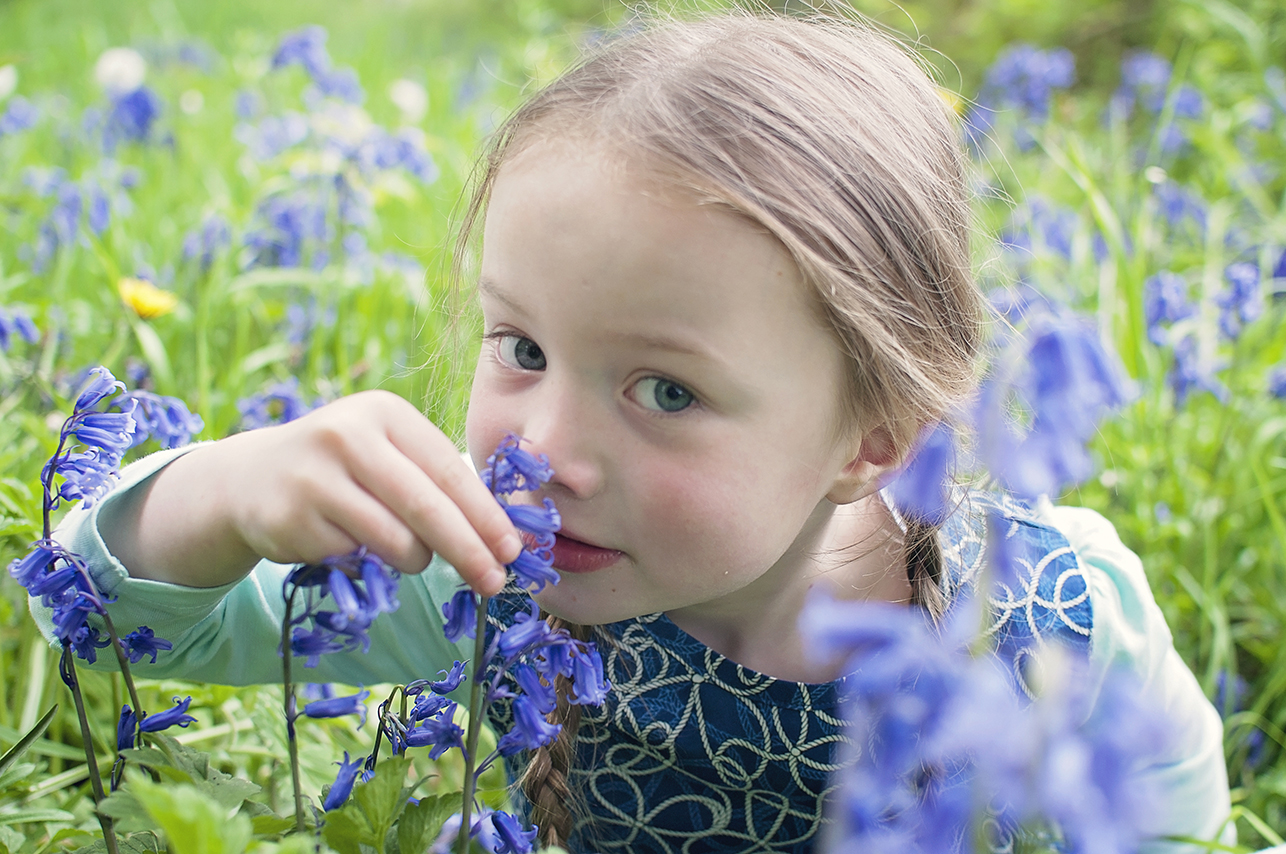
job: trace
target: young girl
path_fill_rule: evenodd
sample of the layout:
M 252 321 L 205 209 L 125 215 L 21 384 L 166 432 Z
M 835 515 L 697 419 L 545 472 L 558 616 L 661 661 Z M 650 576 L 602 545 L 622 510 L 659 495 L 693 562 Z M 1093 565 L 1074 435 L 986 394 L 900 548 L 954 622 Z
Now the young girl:
M 842 733 L 835 669 L 808 656 L 796 624 L 809 591 L 944 610 L 978 574 L 986 498 L 967 493 L 942 529 L 895 514 L 878 489 L 925 425 L 945 416 L 971 392 L 984 308 L 970 273 L 968 210 L 958 132 L 934 84 L 895 44 L 851 24 L 736 15 L 663 25 L 614 42 L 535 96 L 498 131 L 464 227 L 485 224 L 478 290 L 486 326 L 466 424 L 469 455 L 476 468 L 508 431 L 551 459 L 556 476 L 534 499 L 554 498 L 564 523 L 553 550 L 561 581 L 537 596 L 549 616 L 599 636 L 613 693 L 605 705 L 566 725 L 560 740 L 513 767 L 544 838 L 579 851 L 809 851 L 817 835 Z M 352 683 L 412 680 L 469 656 L 443 640 L 441 606 L 461 581 L 495 595 L 521 540 L 454 444 L 403 399 L 373 391 L 342 399 L 299 420 L 139 461 L 107 500 L 70 514 L 58 537 L 89 560 L 122 625 L 147 624 L 176 647 L 143 673 L 240 684 L 276 679 L 283 565 L 367 547 L 405 573 L 400 610 L 375 622 L 370 653 L 325 656 L 311 678 Z M 1089 651 L 1096 679 L 1113 663 L 1135 668 L 1148 694 L 1181 728 L 1171 749 L 1149 768 L 1168 796 L 1150 831 L 1213 838 L 1230 812 L 1219 720 L 1176 654 L 1138 563 L 1101 518 L 1081 510 L 1026 510 L 1005 501 L 1014 552 L 1030 566 L 1029 601 L 998 619 L 998 635 L 1033 646 L 1057 639 Z M 491 618 L 511 620 L 514 598 L 499 595 Z

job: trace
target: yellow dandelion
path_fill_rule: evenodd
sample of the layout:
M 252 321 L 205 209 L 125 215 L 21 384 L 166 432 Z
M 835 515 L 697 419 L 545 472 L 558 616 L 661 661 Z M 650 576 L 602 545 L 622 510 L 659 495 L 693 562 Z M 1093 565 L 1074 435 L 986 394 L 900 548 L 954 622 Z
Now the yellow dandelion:
M 962 115 L 964 104 L 958 94 L 944 87 L 938 87 L 938 93 L 940 98 L 952 111 L 958 115 Z
M 126 277 L 118 281 L 118 291 L 124 303 L 136 312 L 141 319 L 149 320 L 172 312 L 178 304 L 178 299 L 172 292 L 158 288 L 150 282 L 141 279 Z

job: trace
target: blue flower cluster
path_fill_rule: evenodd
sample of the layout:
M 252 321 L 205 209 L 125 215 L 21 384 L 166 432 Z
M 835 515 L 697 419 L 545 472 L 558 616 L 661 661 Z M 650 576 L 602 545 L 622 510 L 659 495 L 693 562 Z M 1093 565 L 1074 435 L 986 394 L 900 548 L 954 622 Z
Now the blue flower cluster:
M 552 629 L 532 601 L 528 612 L 520 613 L 509 627 L 482 636 L 484 655 L 472 675 L 480 707 L 469 712 L 482 717 L 493 702 L 504 701 L 512 703 L 514 726 L 501 735 L 494 750 L 486 757 L 470 757 L 465 731 L 455 722 L 459 705 L 448 697 L 468 679 L 466 662 L 458 661 L 437 680 L 419 679 L 401 688 L 401 713 L 393 708 L 397 692 L 379 706 L 380 738 L 387 738 L 395 755 L 414 748 L 428 748 L 431 760 L 451 749 L 460 749 L 472 763 L 473 781 L 499 758 L 548 745 L 558 738 L 562 726 L 547 720 L 557 705 L 555 683 L 569 684 L 567 700 L 573 704 L 600 704 L 609 690 L 600 656 L 593 643 L 574 639 L 566 629 Z M 553 476 L 547 458 L 523 451 L 517 437 L 509 435 L 500 443 L 481 476 L 528 542 L 522 556 L 509 566 L 519 587 L 537 592 L 548 583 L 557 583 L 550 550 L 561 519 L 548 498 L 540 505 L 509 503 L 514 492 L 537 490 Z M 520 819 L 506 813 L 483 809 L 470 820 L 470 837 L 486 850 L 502 854 L 525 854 L 533 850 L 537 829 L 524 827 Z M 446 637 L 455 643 L 466 637 L 478 640 L 478 614 L 485 601 L 466 587 L 443 606 Z M 358 781 L 373 775 L 380 739 L 365 761 L 345 755 L 322 805 L 329 811 L 344 805 Z M 304 708 L 305 715 L 314 707 L 339 714 L 352 713 L 365 692 L 354 697 L 319 701 Z M 444 828 L 437 849 L 448 850 L 460 827 L 459 815 Z
M 156 733 L 174 726 L 186 727 L 197 719 L 187 713 L 191 703 L 191 696 L 181 699 L 174 697 L 174 707 L 165 711 L 140 717 L 129 705 L 122 706 L 117 728 L 117 750 L 126 750 L 134 747 L 139 734 L 143 732 Z
M 273 69 L 297 65 L 304 68 L 320 95 L 358 104 L 364 100 L 364 93 L 353 69 L 345 67 L 335 68 L 326 48 L 327 34 L 324 28 L 315 25 L 305 27 L 290 33 L 283 37 L 272 59 Z
M 1081 318 L 1051 311 L 1033 313 L 1027 317 L 1027 335 L 1012 346 L 1018 351 L 1002 355 L 1001 369 L 983 384 L 974 412 L 981 460 L 1006 489 L 1029 500 L 1044 495 L 1057 495 L 1065 487 L 1088 478 L 1093 466 L 1086 447 L 1104 413 L 1126 401 L 1132 393 L 1123 370 L 1104 344 L 1096 328 Z M 1032 415 L 1026 433 L 1017 432 L 1009 414 L 1015 401 Z
M 0 113 L 0 138 L 29 129 L 35 125 L 39 118 L 39 111 L 29 100 L 21 96 L 14 96 L 9 102 L 3 113 Z
M 940 636 L 920 611 L 880 603 L 843 602 L 817 597 L 809 601 L 799 623 L 810 647 L 824 657 L 846 659 L 843 688 L 851 730 L 848 763 L 832 806 L 838 850 L 897 852 L 973 851 L 984 838 L 1004 851 L 1023 822 L 1052 821 L 1065 838 L 1059 851 L 1131 852 L 1143 838 L 1139 822 L 1150 813 L 1154 793 L 1131 772 L 1136 761 L 1163 747 L 1165 726 L 1143 707 L 1129 675 L 1110 673 L 1096 699 L 1086 677 L 1087 663 L 1052 648 L 1043 660 L 1047 694 L 1026 705 L 1011 681 L 1011 665 L 990 654 L 972 655 L 969 651 L 976 639 L 977 609 L 969 602 L 951 612 Z
M 231 244 L 231 230 L 228 221 L 218 213 L 211 213 L 204 218 L 198 228 L 186 234 L 183 242 L 182 255 L 184 261 L 197 260 L 201 271 L 207 271 L 213 264 L 216 254 Z
M 36 343 L 40 337 L 39 331 L 28 314 L 21 309 L 0 307 L 0 352 L 8 352 L 11 348 L 15 337 L 20 338 L 30 344 Z
M 1014 111 L 1020 121 L 1044 122 L 1048 118 L 1053 91 L 1070 87 L 1075 80 L 1075 63 L 1071 53 L 1065 49 L 1042 50 L 1027 44 L 1015 44 L 1003 51 L 988 71 L 977 101 L 965 116 L 965 128 L 970 143 L 976 148 L 981 147 L 982 139 L 994 126 L 997 114 L 1002 111 Z M 1021 148 L 1029 148 L 1033 141 L 1029 133 L 1020 127 L 1016 140 Z
M 142 390 L 126 391 L 113 401 L 109 407 L 118 411 L 130 410 L 136 426 L 130 447 L 139 446 L 150 437 L 156 439 L 163 448 L 171 449 L 187 445 L 204 427 L 204 420 L 198 415 L 190 412 L 185 403 L 178 398 L 159 395 L 153 392 Z
M 102 128 L 102 143 L 104 151 L 110 154 L 123 142 L 146 143 L 152 139 L 155 125 L 163 110 L 163 101 L 154 91 L 144 84 L 131 91 L 112 95 L 111 104 Z
M 1201 118 L 1205 108 L 1204 99 L 1199 90 L 1186 82 L 1172 89 L 1172 65 L 1167 59 L 1149 52 L 1138 51 L 1128 54 L 1122 62 L 1121 83 L 1112 98 L 1110 108 L 1112 115 L 1128 120 L 1137 104 L 1141 106 L 1145 113 L 1153 117 L 1159 117 L 1170 102 L 1170 119 L 1159 131 L 1160 148 L 1165 152 L 1176 152 L 1186 141 L 1186 136 L 1174 121 L 1175 117 L 1194 121 Z
M 245 431 L 292 421 L 323 405 L 320 397 L 308 402 L 299 391 L 298 378 L 292 377 L 287 380 L 273 385 L 259 394 L 239 400 L 237 405 L 242 417 L 239 430 Z
M 364 653 L 370 648 L 369 627 L 379 614 L 392 612 L 398 608 L 397 592 L 400 575 L 362 547 L 351 554 L 331 557 L 318 564 L 301 565 L 289 573 L 283 583 L 283 595 L 290 604 L 302 590 L 304 597 L 304 609 L 297 613 L 291 611 L 290 623 L 291 655 L 305 658 L 306 667 L 315 667 L 323 654 L 361 649 Z

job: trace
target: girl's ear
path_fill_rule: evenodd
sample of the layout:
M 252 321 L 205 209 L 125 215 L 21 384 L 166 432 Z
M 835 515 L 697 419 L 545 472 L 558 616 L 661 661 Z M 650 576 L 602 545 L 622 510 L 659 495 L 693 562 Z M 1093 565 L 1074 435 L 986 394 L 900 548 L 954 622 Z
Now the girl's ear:
M 826 498 L 834 504 L 850 504 L 869 495 L 879 488 L 881 475 L 899 465 L 900 456 L 890 431 L 882 425 L 862 434 L 856 454 L 837 475 Z

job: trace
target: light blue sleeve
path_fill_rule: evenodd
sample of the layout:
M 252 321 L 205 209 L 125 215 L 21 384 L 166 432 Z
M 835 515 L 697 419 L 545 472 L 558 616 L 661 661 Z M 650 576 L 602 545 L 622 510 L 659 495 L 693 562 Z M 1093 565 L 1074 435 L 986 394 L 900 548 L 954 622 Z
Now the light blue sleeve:
M 1082 508 L 1045 506 L 1038 511 L 1043 521 L 1061 530 L 1072 545 L 1084 569 L 1093 610 L 1090 662 L 1093 684 L 1100 687 L 1109 668 L 1124 667 L 1136 674 L 1146 699 L 1166 714 L 1174 729 L 1166 753 L 1157 756 L 1144 772 L 1163 795 L 1161 810 L 1146 819 L 1149 836 L 1184 836 L 1235 844 L 1235 828 L 1229 821 L 1231 806 L 1224 753 L 1222 721 L 1173 645 L 1172 635 L 1150 589 L 1140 559 L 1122 544 L 1113 526 L 1097 512 Z M 1142 854 L 1166 854 L 1204 851 L 1195 846 L 1155 841 L 1141 847 Z
M 215 588 L 194 588 L 130 577 L 126 568 L 109 552 L 98 527 L 105 511 L 132 489 L 142 488 L 150 478 L 188 449 L 157 452 L 125 468 L 117 488 L 89 509 L 72 508 L 54 533 L 54 539 L 85 559 L 100 593 L 115 600 L 108 606 L 113 623 L 122 636 L 144 624 L 175 645 L 172 651 L 162 652 L 153 666 L 144 661 L 132 667 L 138 675 L 152 678 L 173 677 L 231 685 L 278 682 L 281 678 L 280 640 L 284 603 L 281 584 L 290 567 L 262 560 L 243 581 Z M 370 652 L 333 653 L 322 657 L 317 668 L 306 668 L 298 657 L 294 668 L 296 681 L 370 684 L 433 677 L 457 660 L 470 657 L 472 643 L 458 647 L 444 638 L 441 606 L 461 584 L 455 569 L 436 557 L 422 574 L 401 576 L 398 611 L 377 617 L 370 630 Z M 28 604 L 44 635 L 53 642 L 50 611 L 33 598 Z M 116 670 L 115 656 L 100 654 L 96 669 Z

